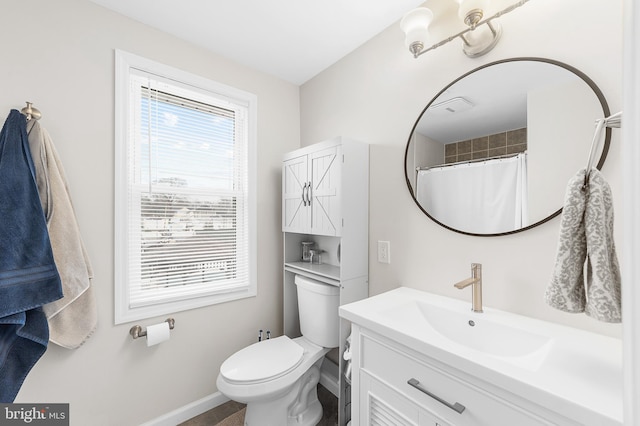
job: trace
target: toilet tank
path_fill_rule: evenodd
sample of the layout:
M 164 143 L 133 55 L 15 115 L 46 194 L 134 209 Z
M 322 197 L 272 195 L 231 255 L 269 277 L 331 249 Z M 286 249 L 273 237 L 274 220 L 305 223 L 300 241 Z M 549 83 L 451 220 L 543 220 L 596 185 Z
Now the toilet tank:
M 301 334 L 311 342 L 326 348 L 333 348 L 339 346 L 339 316 L 338 312 L 339 304 L 339 287 L 328 284 L 302 276 L 296 275 L 294 280 L 297 287 L 298 303 Z

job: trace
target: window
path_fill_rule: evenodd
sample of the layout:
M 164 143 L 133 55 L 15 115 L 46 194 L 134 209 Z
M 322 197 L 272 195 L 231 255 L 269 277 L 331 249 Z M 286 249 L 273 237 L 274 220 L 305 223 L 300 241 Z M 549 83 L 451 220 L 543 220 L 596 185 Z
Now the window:
M 256 96 L 125 52 L 116 51 L 116 233 L 115 237 L 116 295 L 115 320 L 120 323 L 256 295 L 255 258 L 255 145 Z

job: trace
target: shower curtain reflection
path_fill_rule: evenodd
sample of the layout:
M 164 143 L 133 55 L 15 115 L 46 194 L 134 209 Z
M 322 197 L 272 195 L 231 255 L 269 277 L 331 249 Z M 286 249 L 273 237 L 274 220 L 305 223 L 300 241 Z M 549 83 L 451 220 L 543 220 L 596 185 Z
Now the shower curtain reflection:
M 466 232 L 488 234 L 497 234 L 519 229 L 528 225 L 527 208 L 527 174 L 526 153 L 521 153 L 508 158 L 489 159 L 485 161 L 473 162 L 431 168 L 418 171 L 417 182 L 417 200 L 426 212 L 439 222 L 454 229 Z

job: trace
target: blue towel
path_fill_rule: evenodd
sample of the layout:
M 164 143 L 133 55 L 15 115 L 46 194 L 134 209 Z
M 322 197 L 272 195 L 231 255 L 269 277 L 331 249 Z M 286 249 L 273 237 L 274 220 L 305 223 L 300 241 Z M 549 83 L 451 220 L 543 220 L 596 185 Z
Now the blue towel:
M 26 117 L 12 109 L 0 133 L 0 403 L 13 402 L 27 374 L 46 350 L 49 335 L 47 322 L 41 306 L 62 297 L 61 281 L 54 260 L 46 224 L 36 184 L 34 165 L 30 154 L 26 130 Z

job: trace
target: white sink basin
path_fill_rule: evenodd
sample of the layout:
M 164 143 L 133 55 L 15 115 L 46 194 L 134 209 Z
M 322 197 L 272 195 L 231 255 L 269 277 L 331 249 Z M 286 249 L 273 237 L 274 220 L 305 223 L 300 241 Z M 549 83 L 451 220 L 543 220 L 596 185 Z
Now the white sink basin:
M 530 367 L 536 367 L 543 360 L 551 341 L 550 337 L 538 334 L 514 325 L 513 323 L 502 323 L 494 312 L 475 313 L 471 311 L 468 304 L 460 304 L 451 299 L 450 303 L 442 303 L 436 304 L 423 301 L 410 301 L 406 304 L 401 304 L 382 313 L 393 318 L 402 317 L 410 322 L 412 327 L 425 327 L 434 331 L 445 338 L 455 343 L 490 355 L 502 357 L 523 357 L 540 355 L 531 360 Z
M 474 352 L 530 370 L 537 370 L 548 355 L 552 344 L 551 336 L 532 331 L 524 322 L 513 320 L 519 316 L 510 317 L 507 313 L 486 308 L 482 314 L 471 311 L 471 304 L 460 300 L 443 297 L 433 297 L 422 299 L 409 299 L 379 312 L 388 322 L 449 350 L 461 350 L 472 358 Z

